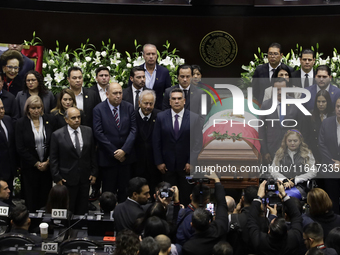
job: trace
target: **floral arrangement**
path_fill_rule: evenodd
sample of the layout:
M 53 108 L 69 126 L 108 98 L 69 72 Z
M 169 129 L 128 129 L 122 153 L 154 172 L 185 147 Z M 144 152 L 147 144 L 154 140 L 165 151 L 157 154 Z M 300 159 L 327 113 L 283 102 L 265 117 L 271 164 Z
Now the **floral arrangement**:
M 242 65 L 242 69 L 246 71 L 241 73 L 242 81 L 240 85 L 241 88 L 246 88 L 251 86 L 252 77 L 255 71 L 256 67 L 262 64 L 268 63 L 267 53 L 261 51 L 260 47 L 258 47 L 258 54 L 254 54 L 255 59 L 249 62 L 249 65 Z M 326 65 L 330 66 L 333 78 L 340 76 L 340 56 L 334 47 L 333 53 L 333 57 L 322 58 L 323 53 L 319 53 L 319 44 L 317 43 L 315 49 L 312 45 L 311 48 L 316 54 L 316 59 L 314 67 L 315 70 L 319 65 Z M 291 49 L 289 53 L 285 56 L 284 54 L 281 61 L 285 64 L 297 70 L 300 68 L 300 62 L 299 57 L 301 52 L 303 48 L 297 44 L 295 50 Z M 337 79 L 333 79 L 333 84 L 340 85 L 340 81 Z
M 111 78 L 110 82 L 118 82 L 122 87 L 126 87 L 129 81 L 130 71 L 134 66 L 138 66 L 144 63 L 142 55 L 142 45 L 138 44 L 134 39 L 135 52 L 131 53 L 126 51 L 123 53 L 117 50 L 114 43 L 109 39 L 107 45 L 103 40 L 99 51 L 87 38 L 86 43 L 82 43 L 78 49 L 74 50 L 70 50 L 68 45 L 63 49 L 61 49 L 58 41 L 56 41 L 56 48 L 54 51 L 50 49 L 45 49 L 43 59 L 43 67 L 42 72 L 46 86 L 56 94 L 64 88 L 68 87 L 67 74 L 68 69 L 73 66 L 77 66 L 82 69 L 84 81 L 83 86 L 90 87 L 95 83 L 95 70 L 101 66 L 106 66 L 110 71 Z M 170 51 L 170 44 L 167 40 L 163 46 L 165 50 L 161 52 L 157 51 L 158 57 L 158 63 L 168 69 L 170 74 L 172 84 L 177 84 L 177 70 L 178 66 L 186 62 L 175 53 L 180 52 L 175 48 Z M 28 45 L 34 45 L 41 44 L 41 39 L 35 36 L 34 32 L 32 41 L 24 41 Z M 36 38 L 39 42 L 35 42 Z

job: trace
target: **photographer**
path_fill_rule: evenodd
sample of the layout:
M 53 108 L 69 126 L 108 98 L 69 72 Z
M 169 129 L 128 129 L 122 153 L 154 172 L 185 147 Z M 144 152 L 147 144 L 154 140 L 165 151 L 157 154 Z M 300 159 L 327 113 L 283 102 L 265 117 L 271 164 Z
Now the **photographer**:
M 266 194 L 266 187 L 267 181 L 263 181 L 259 187 L 258 194 L 257 192 L 258 197 L 254 199 L 251 205 L 248 221 L 248 227 L 250 240 L 252 241 L 253 246 L 258 253 L 271 255 L 276 253 L 281 255 L 290 254 L 294 254 L 293 252 L 298 248 L 302 238 L 302 220 L 300 212 L 294 203 L 286 193 L 284 187 L 281 182 L 277 182 L 278 190 L 283 203 L 291 220 L 291 229 L 288 231 L 285 220 L 282 218 L 276 218 L 271 221 L 268 233 L 261 232 L 258 223 L 259 214 L 261 207 L 262 200 Z
M 215 180 L 215 193 L 217 204 L 215 220 L 213 220 L 212 214 L 204 208 L 198 208 L 193 212 L 191 224 L 195 231 L 195 232 L 191 239 L 183 245 L 183 255 L 191 254 L 196 255 L 203 255 L 210 254 L 213 249 L 214 245 L 218 243 L 219 241 L 224 240 L 228 230 L 228 209 L 227 204 L 225 200 L 225 195 L 224 188 L 215 172 L 212 172 L 208 178 Z

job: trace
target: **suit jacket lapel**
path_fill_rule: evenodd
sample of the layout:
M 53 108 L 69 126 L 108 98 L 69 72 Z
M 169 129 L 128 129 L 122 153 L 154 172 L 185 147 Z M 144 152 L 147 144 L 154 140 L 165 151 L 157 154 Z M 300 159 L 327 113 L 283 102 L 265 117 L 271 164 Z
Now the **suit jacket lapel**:
M 105 104 L 104 112 L 105 116 L 108 116 L 105 119 L 109 122 L 109 126 L 112 126 L 118 130 L 117 123 L 116 125 L 115 120 L 113 114 L 113 113 L 110 108 L 107 101 L 109 100 L 107 99 L 104 101 L 106 105 Z M 120 124 L 122 123 L 120 119 Z M 121 112 L 121 108 L 120 106 L 120 110 Z
M 183 115 L 181 125 L 178 136 L 178 140 L 183 132 L 185 126 L 186 127 L 188 124 L 189 126 L 190 117 L 189 110 L 186 110 L 185 108 Z
M 173 126 L 172 117 L 171 109 L 169 109 L 168 113 L 167 111 L 166 126 L 168 126 L 170 128 L 172 136 L 173 136 L 174 140 L 176 140 L 176 139 Z
M 79 157 L 79 156 L 74 146 L 69 133 L 68 130 L 68 125 L 64 126 L 64 139 L 66 143 L 70 145 L 72 149 L 71 149 L 73 153 Z

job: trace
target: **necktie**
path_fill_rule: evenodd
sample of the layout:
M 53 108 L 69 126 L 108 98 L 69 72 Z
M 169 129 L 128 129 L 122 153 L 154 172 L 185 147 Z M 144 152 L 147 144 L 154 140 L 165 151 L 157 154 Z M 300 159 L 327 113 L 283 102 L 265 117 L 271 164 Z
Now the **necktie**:
M 274 73 L 276 69 L 272 68 L 274 69 L 271 69 L 271 73 L 272 72 L 270 76 L 270 80 L 271 80 Z
M 118 109 L 115 107 L 113 110 L 114 117 L 117 127 L 120 128 L 120 121 L 118 113 Z
M 148 117 L 144 117 L 143 119 L 146 123 L 148 121 Z
M 81 152 L 79 139 L 78 136 L 78 131 L 75 130 L 74 132 L 75 136 L 75 147 L 78 154 L 80 157 Z
M 140 91 L 138 90 L 134 91 L 136 92 L 135 102 L 134 109 L 137 110 L 139 106 L 138 103 L 139 99 L 139 95 Z
M 279 106 L 279 110 L 280 124 L 282 126 L 281 122 L 284 120 L 284 115 L 282 115 L 282 113 L 281 104 L 277 105 Z
M 188 92 L 189 91 L 185 89 L 183 90 L 185 95 L 185 99 L 187 99 Z
M 308 74 L 305 74 L 304 88 L 309 87 L 309 79 Z
M 179 128 L 179 124 L 178 119 L 179 115 L 176 114 L 175 116 L 174 131 L 176 140 L 178 138 Z
M 7 139 L 5 140 L 8 141 L 8 139 L 4 130 L 1 124 L 1 120 L 0 123 L 0 133 L 4 135 L 3 136 Z

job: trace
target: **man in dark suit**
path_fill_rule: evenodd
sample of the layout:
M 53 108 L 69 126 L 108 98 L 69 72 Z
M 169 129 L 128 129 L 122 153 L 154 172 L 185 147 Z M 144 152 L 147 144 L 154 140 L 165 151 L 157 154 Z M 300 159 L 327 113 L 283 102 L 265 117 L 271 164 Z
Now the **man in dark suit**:
M 128 197 L 123 203 L 119 203 L 116 207 L 114 211 L 114 216 L 116 229 L 117 233 L 125 229 L 135 230 L 134 226 L 137 219 L 143 217 L 145 212 L 141 206 L 146 204 L 150 196 L 150 190 L 146 179 L 140 177 L 136 177 L 131 179 L 128 183 L 128 192 L 127 190 Z
M 334 108 L 336 100 L 340 97 L 340 89 L 337 87 L 332 85 L 331 82 L 332 77 L 331 75 L 331 71 L 329 67 L 325 65 L 320 65 L 316 70 L 316 74 L 315 78 L 316 84 L 313 85 L 306 88 L 306 89 L 310 91 L 311 95 L 311 96 L 310 100 L 306 103 L 304 105 L 308 110 L 312 112 L 314 108 L 315 101 L 317 92 L 320 90 L 326 90 L 329 92 L 333 106 Z M 302 94 L 301 98 L 304 98 L 305 96 L 306 95 Z
M 253 77 L 252 83 L 253 93 L 253 97 L 254 97 L 258 100 L 259 104 L 262 104 L 265 89 L 269 87 L 270 87 L 270 81 L 273 74 L 276 68 L 281 64 L 281 60 L 283 55 L 281 45 L 277 43 L 273 43 L 269 46 L 268 51 L 268 63 L 258 66 L 255 71 Z M 292 73 L 295 69 L 291 68 L 290 68 Z
M 71 107 L 65 111 L 65 120 L 68 125 L 64 126 L 53 133 L 51 140 L 50 159 L 51 171 L 54 182 L 60 185 L 64 185 L 68 188 L 69 194 L 69 208 L 73 213 L 82 215 L 88 212 L 88 204 L 89 184 L 95 184 L 97 173 L 97 164 L 95 152 L 95 146 L 91 128 L 80 125 L 81 121 L 80 112 L 77 108 Z
M 17 162 L 16 157 L 15 142 L 14 137 L 15 135 L 14 128 L 11 117 L 5 115 L 5 109 L 2 101 L 0 98 L 0 160 L 1 164 L 0 173 L 0 177 L 8 183 L 9 183 L 11 191 L 13 188 L 13 178 L 16 171 Z
M 323 178 L 327 178 L 325 180 L 325 184 L 326 190 L 329 196 L 333 203 L 333 211 L 337 214 L 339 214 L 339 205 L 340 183 L 338 175 L 339 170 L 340 166 L 340 139 L 338 131 L 340 124 L 340 98 L 338 98 L 335 105 L 335 112 L 336 116 L 332 116 L 323 120 L 321 126 L 319 136 L 319 149 L 322 156 L 322 160 L 321 164 L 322 168 L 319 172 L 321 172 Z
M 145 63 L 140 67 L 144 67 L 146 78 L 146 87 L 155 91 L 156 95 L 156 99 L 155 108 L 162 109 L 163 94 L 166 89 L 171 86 L 171 80 L 168 69 L 164 67 L 157 64 L 157 58 L 158 58 L 156 45 L 151 44 L 145 44 L 143 47 L 143 56 Z M 129 85 L 133 84 L 129 80 Z
M 191 84 L 192 78 L 192 69 L 190 65 L 180 65 L 177 70 L 177 75 L 179 84 L 166 89 L 163 100 L 162 110 L 171 108 L 169 103 L 170 95 L 171 91 L 175 88 L 179 88 L 183 90 L 185 94 L 185 109 L 189 110 L 201 116 L 201 127 L 204 123 L 204 118 L 201 114 L 201 95 L 203 94 L 202 90 L 196 88 L 196 86 Z
M 102 67 L 98 67 L 95 72 L 96 74 L 96 79 L 97 83 L 93 85 L 90 89 L 96 92 L 99 96 L 101 100 L 101 102 L 106 100 L 106 89 L 110 81 L 110 75 L 109 70 L 107 67 L 101 66 Z
M 154 109 L 154 105 L 156 98 L 155 94 L 153 90 L 146 90 L 141 93 L 139 99 L 139 109 L 135 112 L 136 114 L 137 131 L 135 143 L 136 158 L 136 162 L 134 163 L 132 175 L 133 177 L 138 176 L 146 178 L 148 180 L 151 191 L 153 193 L 157 184 L 161 181 L 161 174 L 155 165 L 154 160 L 153 150 L 152 143 L 152 135 L 157 115 L 161 111 L 157 109 Z
M 99 169 L 103 178 L 102 191 L 109 191 L 116 194 L 118 189 L 118 202 L 123 202 L 126 198 L 126 186 L 130 177 L 130 165 L 135 161 L 134 144 L 136 133 L 136 123 L 135 112 L 132 104 L 122 100 L 122 87 L 117 83 L 110 83 L 107 90 L 107 100 L 96 106 L 93 111 L 93 130 L 98 146 L 98 155 Z
M 35 70 L 35 65 L 34 61 L 30 59 L 26 56 L 20 52 L 23 50 L 23 44 L 9 44 L 8 47 L 11 50 L 15 50 L 21 53 L 21 54 L 24 60 L 23 66 L 20 69 L 18 75 L 23 82 L 25 76 L 27 72 L 31 70 Z
M 70 89 L 74 92 L 77 104 L 77 108 L 83 111 L 83 118 L 82 123 L 86 126 L 92 127 L 93 121 L 93 109 L 97 104 L 101 102 L 99 95 L 94 91 L 88 88 L 83 87 L 83 74 L 81 68 L 77 67 L 71 67 L 68 71 L 68 81 L 70 85 Z
M 261 146 L 261 152 L 266 162 L 271 164 L 275 154 L 281 145 L 282 140 L 286 132 L 293 127 L 296 129 L 300 130 L 304 128 L 302 124 L 304 117 L 303 113 L 299 110 L 295 104 L 286 104 L 286 116 L 281 115 L 281 88 L 286 87 L 287 81 L 283 78 L 278 78 L 273 81 L 274 86 L 272 87 L 277 88 L 277 93 L 278 105 L 275 111 L 268 115 L 261 115 L 260 118 L 264 124 L 259 127 L 259 135 Z M 264 101 L 261 107 L 261 110 L 266 110 L 270 109 L 273 103 L 272 97 L 271 99 Z M 293 120 L 297 121 L 297 126 L 293 126 L 296 124 Z M 277 121 L 266 121 L 273 119 Z M 282 122 L 285 126 L 281 125 Z
M 185 96 L 183 91 L 179 88 L 175 88 L 171 91 L 170 100 L 171 109 L 168 109 L 158 114 L 153 134 L 153 146 L 155 162 L 159 171 L 163 174 L 163 180 L 170 183 L 174 186 L 178 187 L 180 191 L 180 200 L 182 204 L 186 205 L 190 202 L 189 197 L 191 193 L 191 188 L 186 179 L 186 175 L 190 173 L 190 169 L 195 162 L 202 147 L 202 134 L 200 121 L 200 117 L 196 114 L 188 110 L 184 109 L 185 101 Z
M 304 49 L 301 53 L 300 59 L 301 69 L 293 72 L 292 74 L 292 78 L 294 78 L 292 82 L 296 87 L 299 87 L 306 88 L 315 83 L 315 73 L 313 69 L 313 67 L 315 63 L 315 52 L 310 49 Z
M 1 99 L 5 110 L 5 114 L 11 117 L 13 121 L 16 121 L 19 117 L 19 109 L 14 95 L 6 90 L 3 90 L 3 86 L 4 82 L 1 73 L 0 75 L 0 99 Z
M 130 81 L 132 82 L 132 86 L 126 87 L 123 91 L 123 100 L 128 102 L 134 105 L 134 109 L 137 110 L 139 106 L 139 101 L 140 93 L 146 89 L 145 86 L 145 79 L 146 81 L 145 75 L 145 71 L 143 67 L 137 66 L 139 67 L 134 67 L 131 69 L 130 76 Z

